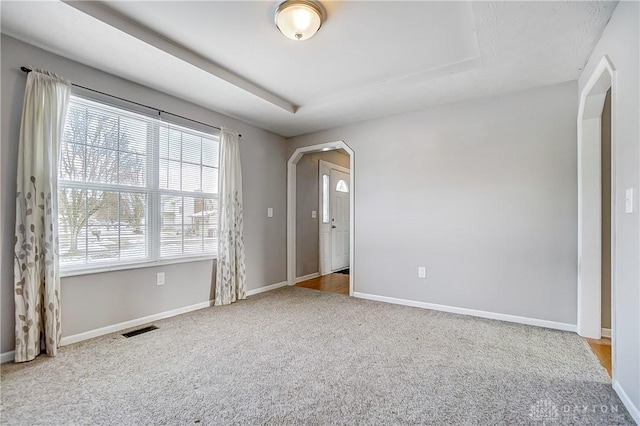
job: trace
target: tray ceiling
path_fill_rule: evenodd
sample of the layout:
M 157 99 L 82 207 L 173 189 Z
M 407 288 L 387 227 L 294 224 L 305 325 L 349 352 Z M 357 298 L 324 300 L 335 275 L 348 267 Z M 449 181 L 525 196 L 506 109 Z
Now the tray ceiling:
M 406 111 L 577 79 L 583 66 L 615 8 L 616 2 L 324 2 L 329 17 L 316 36 L 304 42 L 293 42 L 280 34 L 272 21 L 277 2 L 246 1 L 178 2 L 174 1 L 136 2 L 2 2 L 2 6 L 2 32 L 57 54 L 166 93 L 221 112 L 287 137 Z

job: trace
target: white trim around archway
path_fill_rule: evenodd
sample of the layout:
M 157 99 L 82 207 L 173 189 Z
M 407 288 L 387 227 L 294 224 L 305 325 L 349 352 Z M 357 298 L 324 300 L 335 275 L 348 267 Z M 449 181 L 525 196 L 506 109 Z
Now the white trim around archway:
M 350 189 L 349 212 L 351 221 L 349 238 L 350 252 L 349 295 L 353 297 L 355 282 L 355 195 L 355 164 L 354 151 L 343 141 L 332 142 L 302 147 L 295 150 L 289 159 L 287 165 L 287 281 L 289 285 L 295 285 L 296 279 L 296 174 L 297 164 L 304 154 L 340 149 L 344 149 L 349 154 L 350 160 Z
M 611 199 L 611 255 L 612 271 L 611 282 L 612 318 L 611 323 L 614 375 L 615 371 L 615 261 L 616 217 L 615 211 L 617 190 L 615 176 L 616 118 L 616 100 L 615 67 L 606 55 L 598 64 L 581 93 L 578 115 L 578 269 L 577 331 L 581 336 L 599 339 L 601 335 L 601 254 L 602 248 L 601 231 L 601 118 L 607 91 L 611 88 Z

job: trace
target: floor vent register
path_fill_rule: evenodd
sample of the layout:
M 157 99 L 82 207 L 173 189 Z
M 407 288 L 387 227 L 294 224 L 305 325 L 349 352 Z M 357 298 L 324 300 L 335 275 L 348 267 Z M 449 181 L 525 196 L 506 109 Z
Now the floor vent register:
M 125 333 L 121 334 L 125 337 L 128 338 L 132 337 L 145 333 L 158 329 L 158 327 L 151 325 L 153 326 L 150 326 L 135 330 Z

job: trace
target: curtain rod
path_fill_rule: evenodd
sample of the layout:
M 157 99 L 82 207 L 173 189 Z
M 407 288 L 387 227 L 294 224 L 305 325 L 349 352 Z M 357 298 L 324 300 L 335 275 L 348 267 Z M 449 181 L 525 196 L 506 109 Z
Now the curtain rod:
M 150 109 L 158 111 L 158 113 L 164 113 L 170 115 L 205 126 L 213 128 L 218 130 L 222 130 L 220 127 L 211 125 L 195 120 L 151 106 L 113 95 L 100 91 L 83 86 L 71 82 L 72 86 L 73 86 L 96 93 L 130 103 Z M 32 72 L 33 70 L 27 67 L 23 66 L 19 69 L 26 73 Z M 238 134 L 239 138 L 243 135 Z

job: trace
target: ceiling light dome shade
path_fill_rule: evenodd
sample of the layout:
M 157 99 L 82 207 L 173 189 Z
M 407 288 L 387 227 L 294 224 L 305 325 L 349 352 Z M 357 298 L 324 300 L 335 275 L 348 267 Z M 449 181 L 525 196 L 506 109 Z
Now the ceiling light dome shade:
M 322 25 L 325 15 L 324 10 L 320 4 L 309 0 L 289 0 L 280 4 L 277 9 L 275 15 L 275 23 L 279 30 L 287 37 L 293 40 L 300 41 L 308 39 L 314 35 Z

